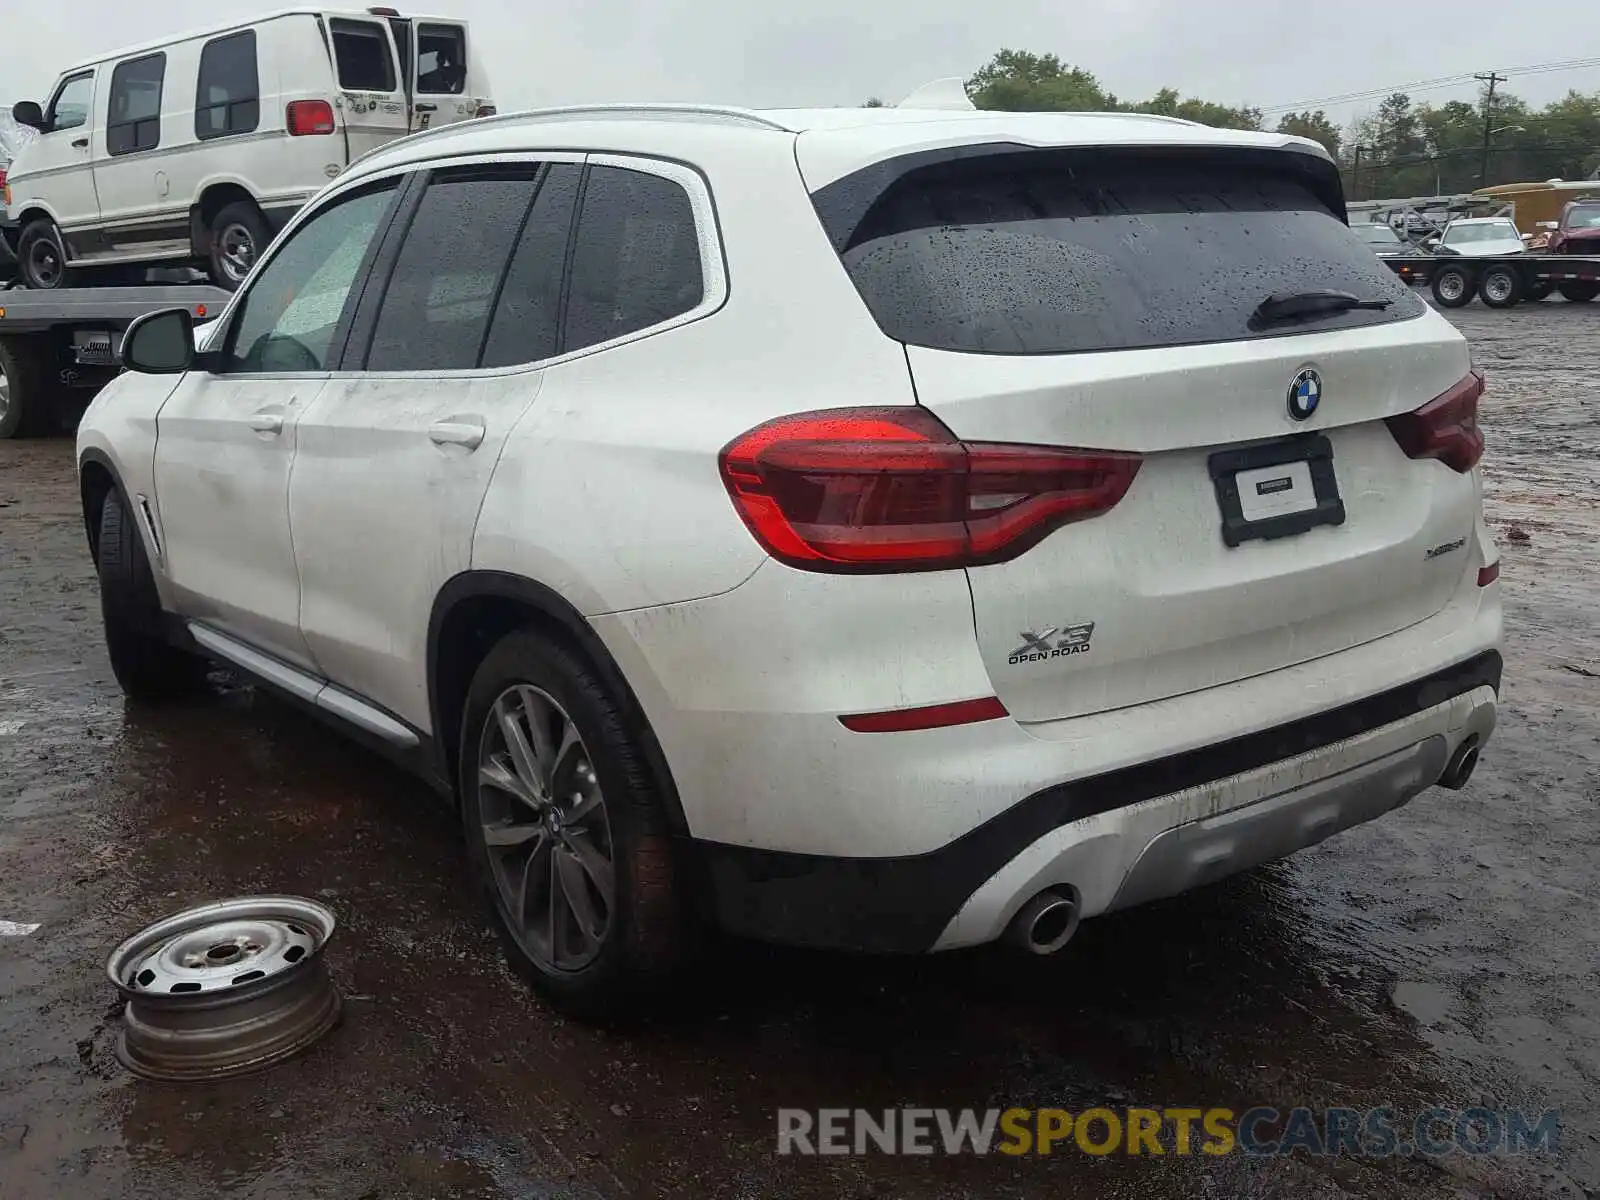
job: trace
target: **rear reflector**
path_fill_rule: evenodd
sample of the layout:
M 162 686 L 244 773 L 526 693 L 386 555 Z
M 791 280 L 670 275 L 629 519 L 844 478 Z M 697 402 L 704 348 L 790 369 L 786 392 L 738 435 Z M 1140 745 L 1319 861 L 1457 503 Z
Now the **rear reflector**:
M 331 104 L 321 100 L 297 100 L 289 103 L 286 108 L 286 125 L 288 133 L 292 136 L 328 135 L 335 132 L 334 116 Z
M 780 418 L 757 427 L 725 446 L 719 460 L 724 482 L 741 517 L 767 552 L 791 566 L 814 571 L 872 573 L 949 569 L 995 563 L 1016 557 L 1062 525 L 1106 512 L 1125 496 L 1140 465 L 1139 455 L 1014 444 L 962 442 L 924 408 L 907 407 L 824 410 Z
M 1396 441 L 1407 456 L 1414 459 L 1437 459 L 1457 472 L 1467 473 L 1480 461 L 1484 448 L 1484 438 L 1477 419 L 1478 402 L 1485 388 L 1483 373 L 1474 370 L 1448 391 L 1412 412 L 1386 418 L 1386 423 Z
M 1006 717 L 1009 713 L 997 697 L 978 699 L 925 707 L 839 717 L 840 722 L 848 729 L 860 733 L 882 733 L 921 730 L 977 723 Z
M 1482 567 L 1478 570 L 1477 583 L 1479 587 L 1485 587 L 1498 580 L 1500 573 L 1500 564 L 1498 560 Z

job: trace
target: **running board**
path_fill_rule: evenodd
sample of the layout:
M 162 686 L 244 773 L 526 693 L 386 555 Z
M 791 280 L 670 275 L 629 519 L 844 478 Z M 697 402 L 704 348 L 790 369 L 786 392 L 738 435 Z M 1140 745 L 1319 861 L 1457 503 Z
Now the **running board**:
M 199 622 L 189 621 L 187 625 L 188 632 L 202 649 L 302 701 L 336 717 L 399 748 L 411 749 L 419 746 L 419 738 L 414 731 L 380 709 L 321 678 L 303 671 Z

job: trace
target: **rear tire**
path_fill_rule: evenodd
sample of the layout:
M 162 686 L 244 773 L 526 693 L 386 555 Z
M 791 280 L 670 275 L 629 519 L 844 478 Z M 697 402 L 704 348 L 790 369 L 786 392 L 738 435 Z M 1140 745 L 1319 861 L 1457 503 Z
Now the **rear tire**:
M 1494 308 L 1509 308 L 1515 306 L 1523 297 L 1524 289 L 1521 274 L 1509 267 L 1495 266 L 1485 271 L 1479 282 L 1478 295 L 1485 305 Z
M 1473 283 L 1471 275 L 1466 269 L 1454 266 L 1437 268 L 1432 276 L 1431 291 L 1436 303 L 1443 308 L 1460 308 L 1470 303 L 1473 295 Z
M 53 222 L 40 217 L 22 229 L 17 248 L 18 268 L 25 286 L 37 290 L 54 290 L 66 286 L 67 259 L 61 235 Z
M 204 688 L 207 662 L 172 646 L 164 635 L 164 615 L 140 533 L 120 491 L 114 486 L 101 505 L 96 555 L 106 644 L 114 674 L 126 697 L 137 702 L 158 703 L 189 697 Z
M 1526 298 L 1529 302 L 1540 302 L 1549 297 L 1555 291 L 1555 285 L 1548 281 L 1537 281 L 1530 285 L 1527 291 Z
M 468 692 L 461 732 L 459 784 L 471 868 L 511 967 L 557 1008 L 585 1018 L 621 1017 L 664 989 L 686 961 L 693 941 L 685 873 L 660 794 L 635 728 L 596 671 L 574 650 L 530 630 L 503 637 L 478 667 Z M 499 788 L 482 782 L 486 770 L 508 782 Z M 525 745 L 520 766 L 516 739 Z
M 265 250 L 271 238 L 265 218 L 252 201 L 236 201 L 223 207 L 212 221 L 210 227 L 209 275 L 215 285 L 227 291 L 235 291 L 241 285 L 256 261 Z
M 47 422 L 49 399 L 52 391 L 46 366 L 33 347 L 24 339 L 0 339 L 0 440 L 32 436 L 43 429 Z
M 1594 300 L 1600 293 L 1600 282 L 1580 280 L 1562 282 L 1558 286 L 1559 293 L 1568 301 L 1574 303 L 1584 303 Z

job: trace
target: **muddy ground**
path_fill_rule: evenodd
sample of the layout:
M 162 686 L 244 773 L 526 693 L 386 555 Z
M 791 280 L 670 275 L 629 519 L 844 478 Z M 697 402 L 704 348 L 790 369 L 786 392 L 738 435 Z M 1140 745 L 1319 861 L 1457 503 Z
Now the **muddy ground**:
M 0 921 L 41 924 L 30 937 L 0 936 L 0 1198 L 178 1196 L 289 1198 L 693 1196 L 1594 1197 L 1600 1187 L 1600 712 L 1600 307 L 1549 303 L 1496 313 L 1476 305 L 1455 315 L 1489 374 L 1489 514 L 1503 545 L 1509 640 L 1501 729 L 1467 791 L 1430 791 L 1404 810 L 1298 856 L 1189 898 L 1089 923 L 1065 953 L 1040 963 L 989 951 L 915 962 L 863 961 L 736 946 L 698 980 L 688 1012 L 629 1032 L 601 1032 L 552 1016 L 506 973 L 463 881 L 463 850 L 444 811 L 416 784 L 280 704 L 236 686 L 201 705 L 157 713 L 125 710 L 101 648 L 96 593 L 80 523 L 68 440 L 0 444 Z M 1559 1107 L 1564 1122 L 1557 1156 L 1376 1161 L 1219 1158 L 777 1158 L 773 1146 L 777 1106 L 1092 1106 L 1148 1106 Z M 260 1076 L 198 1087 L 135 1083 L 115 1065 L 117 1013 L 101 968 L 112 945 L 143 922 L 190 903 L 261 890 L 325 897 L 341 917 L 330 964 L 347 998 L 345 1023 L 307 1056 Z

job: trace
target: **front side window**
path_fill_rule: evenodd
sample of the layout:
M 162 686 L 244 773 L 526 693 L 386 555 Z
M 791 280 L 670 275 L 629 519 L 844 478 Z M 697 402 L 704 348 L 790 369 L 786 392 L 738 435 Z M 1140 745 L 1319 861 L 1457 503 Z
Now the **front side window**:
M 328 370 L 335 335 L 370 246 L 386 219 L 396 190 L 393 180 L 373 189 L 334 201 L 298 228 L 253 279 L 232 323 L 223 371 L 251 373 L 308 372 Z
M 200 140 L 253 132 L 259 125 L 259 82 L 255 31 L 248 30 L 207 41 L 201 52 L 198 74 L 195 108 L 195 132 Z
M 46 132 L 57 132 L 80 127 L 86 124 L 93 91 L 93 74 L 90 72 L 75 76 L 63 82 L 58 89 L 46 114 Z
M 346 90 L 364 92 L 393 92 L 397 86 L 395 66 L 390 41 L 384 26 L 370 22 L 335 18 L 330 25 L 340 86 Z
M 472 369 L 478 366 L 493 306 L 540 178 L 537 164 L 457 169 L 436 173 L 423 196 L 398 255 L 381 302 L 364 368 L 371 371 L 430 371 Z
M 699 306 L 705 293 L 698 229 L 689 195 L 680 184 L 657 175 L 611 166 L 596 166 L 590 170 L 575 239 L 563 352 L 606 342 L 670 320 Z
M 107 154 L 114 156 L 156 148 L 160 141 L 161 100 L 166 57 L 163 52 L 119 63 L 113 70 L 109 92 L 106 128 Z
M 466 89 L 466 31 L 459 25 L 419 24 L 417 31 L 417 93 L 459 95 Z

